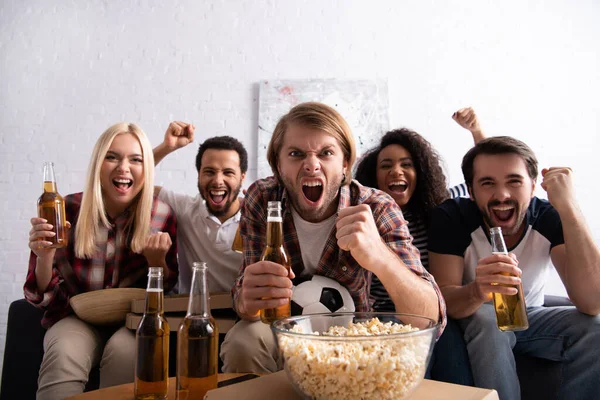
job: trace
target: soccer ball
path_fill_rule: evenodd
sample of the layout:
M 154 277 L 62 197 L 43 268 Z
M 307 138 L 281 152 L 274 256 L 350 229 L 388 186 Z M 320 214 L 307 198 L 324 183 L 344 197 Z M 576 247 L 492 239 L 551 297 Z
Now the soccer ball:
M 343 286 L 334 280 L 323 276 L 315 275 L 313 277 L 293 287 L 293 294 L 291 300 L 291 315 L 302 315 L 319 313 L 340 312 L 355 312 L 355 307 L 354 302 L 347 289 Z

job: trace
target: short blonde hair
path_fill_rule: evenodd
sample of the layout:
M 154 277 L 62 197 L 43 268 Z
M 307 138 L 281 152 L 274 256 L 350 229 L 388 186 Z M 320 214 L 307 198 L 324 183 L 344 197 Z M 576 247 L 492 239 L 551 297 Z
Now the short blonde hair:
M 139 126 L 132 123 L 121 122 L 109 127 L 98 139 L 93 150 L 88 169 L 87 179 L 75 232 L 75 241 L 74 245 L 76 258 L 91 258 L 97 250 L 96 241 L 100 231 L 100 223 L 108 228 L 110 227 L 102 193 L 100 176 L 101 168 L 107 153 L 115 137 L 121 134 L 132 134 L 137 138 L 142 149 L 144 181 L 142 189 L 133 201 L 130 219 L 127 223 L 127 240 L 131 239 L 131 250 L 136 253 L 142 253 L 149 231 L 153 201 L 154 181 L 154 159 L 151 145 L 146 135 Z
M 276 178 L 280 180 L 278 169 L 279 153 L 283 145 L 285 132 L 291 124 L 296 124 L 302 126 L 327 132 L 338 141 L 343 152 L 345 161 L 347 162 L 348 166 L 342 185 L 348 184 L 352 179 L 352 175 L 351 170 L 356 157 L 356 149 L 354 139 L 350 128 L 348 124 L 340 114 L 334 109 L 322 103 L 314 102 L 306 102 L 295 106 L 288 113 L 281 117 L 275 128 L 268 146 L 267 153 L 267 159 Z

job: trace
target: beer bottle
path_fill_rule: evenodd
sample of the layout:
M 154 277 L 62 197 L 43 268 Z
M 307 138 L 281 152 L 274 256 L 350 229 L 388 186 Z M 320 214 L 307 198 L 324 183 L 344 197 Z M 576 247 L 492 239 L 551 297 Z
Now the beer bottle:
M 517 285 L 499 284 L 508 287 L 515 287 L 518 291 L 516 295 L 509 295 L 497 293 L 493 293 L 493 299 L 498 328 L 503 331 L 518 331 L 525 330 L 529 327 L 524 295 L 522 284 L 520 283 Z M 490 234 L 493 254 L 508 254 L 502 233 L 501 227 L 494 227 L 490 229 Z M 509 275 L 507 272 L 503 274 Z
M 261 261 L 271 261 L 283 265 L 289 271 L 291 268 L 291 259 L 285 250 L 284 243 L 282 218 L 280 201 L 268 201 L 267 228 L 267 243 L 261 257 Z M 262 322 L 269 324 L 279 319 L 291 316 L 290 302 L 288 298 L 287 303 L 276 308 L 270 309 L 260 309 L 260 317 Z
M 219 337 L 218 328 L 210 312 L 208 285 L 206 275 L 207 267 L 205 262 L 193 262 L 193 273 L 187 313 L 178 330 L 177 349 L 177 372 L 176 376 L 177 388 L 176 396 L 177 400 L 202 400 L 208 390 L 217 389 L 218 377 L 218 343 Z
M 238 225 L 234 239 L 233 244 L 232 242 L 231 250 L 232 250 L 238 253 L 243 253 L 243 244 L 240 229 L 240 225 Z
M 43 193 L 39 198 L 37 204 L 38 212 L 38 216 L 47 220 L 49 224 L 52 224 L 55 236 L 39 239 L 52 242 L 51 248 L 62 248 L 66 246 L 68 242 L 68 234 L 66 226 L 66 220 L 65 203 L 63 197 L 58 193 L 54 171 L 54 166 L 53 162 L 44 162 L 43 177 Z
M 168 392 L 168 376 L 169 342 L 170 329 L 168 323 L 164 317 L 164 299 L 162 275 L 162 268 L 156 267 L 149 267 L 145 311 L 136 332 L 136 356 L 134 390 L 136 400 L 145 400 L 166 399 Z

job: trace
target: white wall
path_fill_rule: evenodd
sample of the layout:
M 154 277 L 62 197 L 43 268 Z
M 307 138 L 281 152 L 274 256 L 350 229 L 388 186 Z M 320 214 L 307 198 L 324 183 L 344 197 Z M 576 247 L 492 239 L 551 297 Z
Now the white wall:
M 475 107 L 490 134 L 510 134 L 527 141 L 538 154 L 541 165 L 568 165 L 574 167 L 579 198 L 595 237 L 600 239 L 600 211 L 594 204 L 599 195 L 595 163 L 600 115 L 600 46 L 600 3 L 596 1 L 398 1 L 236 1 L 232 0 L 180 1 L 77 1 L 7 0 L 0 2 L 0 288 L 0 352 L 4 347 L 7 308 L 11 301 L 22 298 L 22 286 L 27 268 L 29 219 L 36 214 L 35 203 L 41 191 L 41 164 L 47 159 L 56 161 L 59 190 L 63 194 L 82 190 L 87 162 L 96 138 L 112 123 L 122 120 L 138 122 L 156 145 L 171 119 L 195 122 L 200 139 L 221 134 L 235 135 L 247 145 L 251 157 L 248 184 L 256 177 L 257 82 L 264 79 L 339 78 L 388 78 L 390 90 L 391 126 L 406 125 L 425 135 L 446 158 L 451 183 L 461 182 L 460 159 L 471 143 L 468 135 L 449 118 L 456 109 L 469 104 Z M 182 192 L 196 193 L 194 163 L 195 145 L 165 159 L 158 170 L 157 183 Z M 560 292 L 560 282 L 552 291 Z

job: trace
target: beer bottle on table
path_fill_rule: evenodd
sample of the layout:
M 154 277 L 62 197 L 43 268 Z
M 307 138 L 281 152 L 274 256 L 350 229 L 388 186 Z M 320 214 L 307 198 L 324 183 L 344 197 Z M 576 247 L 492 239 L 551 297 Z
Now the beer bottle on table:
M 268 201 L 267 228 L 267 243 L 261 257 L 261 261 L 271 261 L 283 265 L 290 272 L 291 266 L 291 259 L 285 249 L 284 244 L 283 226 L 280 201 Z M 262 322 L 269 324 L 279 319 L 291 316 L 291 306 L 288 298 L 287 303 L 276 308 L 260 310 L 260 317 Z
M 194 262 L 192 280 L 187 313 L 178 330 L 177 347 L 177 370 L 176 377 L 177 387 L 176 396 L 177 400 L 202 400 L 208 390 L 217 389 L 218 379 L 218 343 L 219 337 L 218 328 L 210 312 L 209 296 L 206 273 L 207 269 L 206 262 Z
M 53 162 L 44 162 L 43 177 L 43 193 L 39 198 L 37 204 L 38 212 L 38 216 L 47 220 L 53 227 L 52 229 L 56 236 L 39 239 L 52 242 L 51 248 L 64 248 L 68 243 L 68 234 L 66 226 L 66 220 L 65 203 L 63 197 L 58 193 L 54 170 L 54 166 Z
M 514 295 L 509 295 L 497 293 L 493 293 L 493 299 L 498 328 L 503 331 L 519 331 L 528 329 L 529 326 L 523 289 L 521 282 L 518 285 L 498 284 L 507 287 L 514 287 L 519 291 Z M 490 229 L 490 234 L 493 254 L 508 254 L 502 233 L 501 227 L 494 227 Z M 505 275 L 509 275 L 507 272 Z
M 164 317 L 164 296 L 163 289 L 162 268 L 150 266 L 148 274 L 148 284 L 147 288 L 145 310 L 136 332 L 136 352 L 134 390 L 136 400 L 145 400 L 166 399 L 168 394 L 168 376 L 169 342 L 170 329 L 167 321 Z

